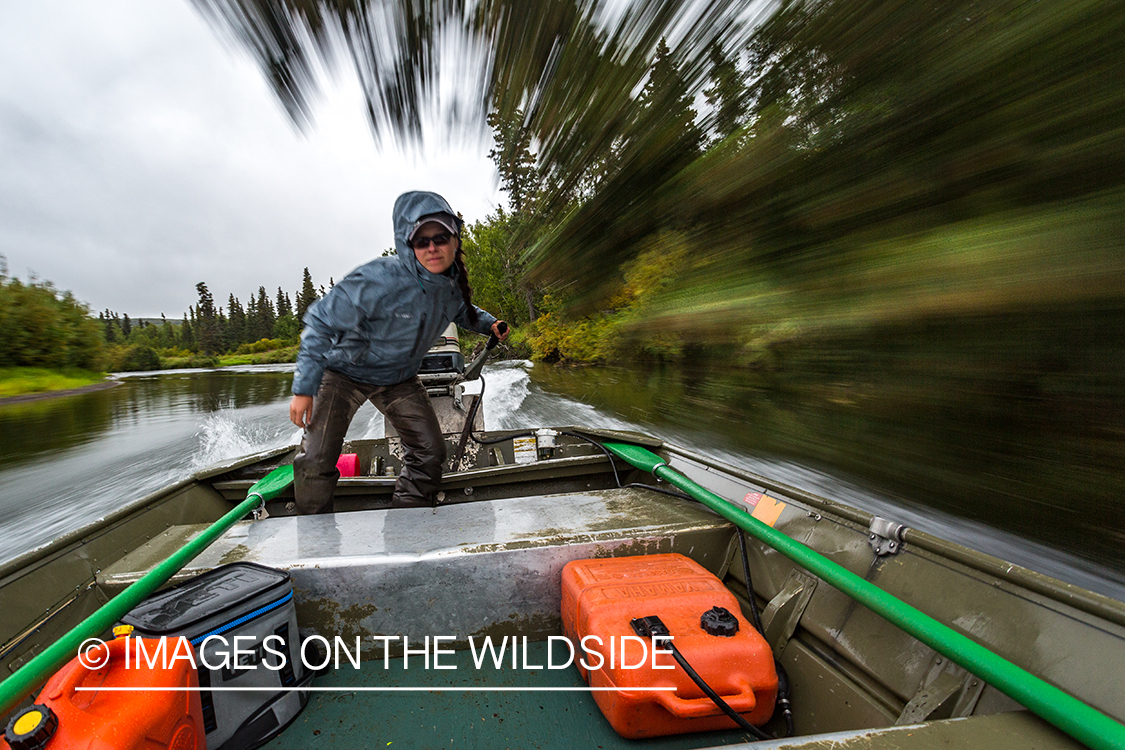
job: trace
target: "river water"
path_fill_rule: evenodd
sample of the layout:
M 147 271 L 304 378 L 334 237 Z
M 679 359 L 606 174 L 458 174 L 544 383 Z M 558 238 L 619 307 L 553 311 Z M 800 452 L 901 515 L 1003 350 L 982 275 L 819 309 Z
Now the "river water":
M 956 541 L 1125 602 L 1125 571 L 1114 558 L 1058 543 L 1059 537 L 1024 533 L 1035 523 L 989 524 L 957 502 L 943 502 L 942 495 L 924 491 L 929 483 L 887 482 L 885 464 L 896 460 L 891 449 L 876 454 L 883 473 L 867 471 L 854 457 L 872 449 L 856 443 L 854 434 L 821 433 L 809 450 L 809 426 L 794 418 L 785 394 L 765 393 L 738 382 L 678 370 L 562 369 L 525 362 L 506 362 L 486 368 L 485 410 L 487 430 L 568 425 L 640 430 L 752 471 Z M 0 407 L 0 559 L 11 559 L 213 463 L 263 449 L 297 443 L 301 433 L 286 418 L 293 365 L 274 365 L 202 370 L 182 370 L 124 376 L 118 387 L 85 395 Z M 382 416 L 366 404 L 352 423 L 349 439 L 382 437 Z M 1072 524 L 1072 539 L 1089 534 L 1080 524 Z M 946 476 L 945 458 L 936 454 L 932 458 Z M 972 488 L 972 476 L 965 476 L 959 486 Z

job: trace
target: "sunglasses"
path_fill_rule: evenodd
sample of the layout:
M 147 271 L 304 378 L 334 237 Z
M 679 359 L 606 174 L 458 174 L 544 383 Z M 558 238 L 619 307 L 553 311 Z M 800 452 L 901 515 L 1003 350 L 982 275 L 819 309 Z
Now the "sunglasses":
M 427 249 L 432 242 L 436 247 L 442 247 L 448 245 L 453 237 L 451 233 L 445 232 L 429 237 L 417 237 L 412 240 L 411 245 L 412 249 Z

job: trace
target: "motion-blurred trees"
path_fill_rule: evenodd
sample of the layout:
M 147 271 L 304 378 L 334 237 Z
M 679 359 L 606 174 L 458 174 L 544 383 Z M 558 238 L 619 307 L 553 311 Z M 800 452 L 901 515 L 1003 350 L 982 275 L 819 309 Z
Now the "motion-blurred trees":
M 99 322 L 90 316 L 88 308 L 75 300 L 70 292 L 59 292 L 48 282 L 25 282 L 0 274 L 0 367 L 26 367 L 100 369 L 103 346 L 103 338 Z
M 318 87 L 317 60 L 350 59 L 365 89 L 373 132 L 418 141 L 426 111 L 451 126 L 481 127 L 487 115 L 505 129 L 505 143 L 533 148 L 539 185 L 533 220 L 511 225 L 512 241 L 533 285 L 556 290 L 580 312 L 604 311 L 621 288 L 627 267 L 671 231 L 687 243 L 689 262 L 634 324 L 719 341 L 775 340 L 763 327 L 821 333 L 933 315 L 960 315 L 1035 302 L 1123 296 L 1125 114 L 1125 15 L 1106 0 L 913 3 L 908 0 L 791 0 L 774 4 L 671 0 L 618 4 L 588 0 L 389 3 L 196 0 L 198 8 L 249 51 L 296 122 L 307 123 Z M 479 50 L 480 66 L 444 57 L 443 49 Z M 698 133 L 702 124 L 721 139 L 702 149 Z M 439 87 L 442 71 L 466 85 Z M 687 116 L 701 98 L 708 110 Z M 525 158 L 507 164 L 530 170 Z
M 709 50 L 710 76 L 711 85 L 703 91 L 705 100 L 711 111 L 707 119 L 710 128 L 718 140 L 727 139 L 739 129 L 748 113 L 746 73 L 739 68 L 737 51 L 733 57 L 727 54 L 717 42 L 712 44 Z
M 512 211 L 518 215 L 531 208 L 530 203 L 539 188 L 538 171 L 535 165 L 535 158 L 531 151 L 531 134 L 524 125 L 524 117 L 522 111 L 517 110 L 514 117 L 507 119 L 502 118 L 495 111 L 488 116 L 488 123 L 493 130 L 496 146 L 489 153 L 489 157 L 496 164 L 500 177 L 502 188 L 508 195 Z

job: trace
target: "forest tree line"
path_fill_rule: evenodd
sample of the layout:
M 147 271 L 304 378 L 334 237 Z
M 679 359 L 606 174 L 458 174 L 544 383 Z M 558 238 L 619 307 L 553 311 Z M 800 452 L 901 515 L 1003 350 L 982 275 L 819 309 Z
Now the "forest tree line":
M 106 309 L 97 316 L 110 352 L 110 370 L 154 369 L 164 366 L 204 366 L 216 364 L 218 355 L 255 354 L 292 348 L 296 345 L 300 332 L 300 322 L 309 306 L 327 292 L 324 287 L 316 287 L 306 266 L 300 289 L 292 296 L 280 287 L 270 296 L 263 285 L 244 302 L 230 292 L 225 305 L 217 305 L 212 293 L 205 282 L 196 283 L 197 301 L 176 322 L 163 317 L 159 325 L 145 321 L 133 322 L 128 315 Z M 275 357 L 276 361 L 289 361 L 295 358 L 295 352 L 287 351 Z
M 290 361 L 295 358 L 295 348 L 300 332 L 300 320 L 309 306 L 326 293 L 325 287 L 316 287 L 306 267 L 301 288 L 292 296 L 281 288 L 271 297 L 262 286 L 244 303 L 232 293 L 224 306 L 217 306 L 205 282 L 196 284 L 198 299 L 177 321 L 162 316 L 159 324 L 106 309 L 94 315 L 68 291 L 62 293 L 49 282 L 37 280 L 22 281 L 8 276 L 0 255 L 0 368 L 27 367 L 54 369 L 74 368 L 96 372 L 158 369 L 162 367 L 215 365 L 219 355 L 277 352 L 276 361 Z

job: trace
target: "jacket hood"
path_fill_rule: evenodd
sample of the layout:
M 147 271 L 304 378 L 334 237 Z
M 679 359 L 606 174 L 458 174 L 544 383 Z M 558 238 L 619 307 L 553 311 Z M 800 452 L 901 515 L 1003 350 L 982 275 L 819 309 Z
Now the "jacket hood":
M 414 225 L 421 217 L 437 213 L 447 213 L 456 219 L 457 215 L 442 196 L 432 192 L 412 191 L 400 195 L 395 203 L 393 211 L 393 222 L 397 255 L 401 263 L 416 277 L 420 279 L 426 276 L 433 278 L 435 277 L 417 262 L 412 248 L 408 245 L 407 240 Z M 459 228 L 462 222 L 458 219 L 457 224 Z

